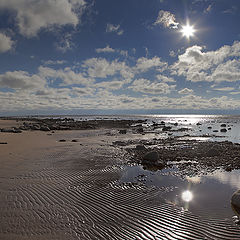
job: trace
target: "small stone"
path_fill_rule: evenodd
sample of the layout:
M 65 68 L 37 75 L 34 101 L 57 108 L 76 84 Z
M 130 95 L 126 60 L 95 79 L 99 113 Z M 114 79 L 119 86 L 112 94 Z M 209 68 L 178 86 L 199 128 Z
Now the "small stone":
M 226 124 L 222 124 L 219 126 L 223 127 L 226 127 Z
M 70 142 L 78 142 L 78 140 L 74 139 Z
M 219 131 L 221 132 L 227 132 L 227 129 L 224 128 Z
M 60 142 L 66 142 L 66 140 L 65 139 L 61 139 L 61 140 L 58 141 Z
M 143 145 L 137 145 L 136 148 L 137 151 L 146 151 L 148 149 Z
M 119 133 L 122 134 L 126 134 L 127 132 L 127 130 L 126 129 L 123 129 L 119 130 Z

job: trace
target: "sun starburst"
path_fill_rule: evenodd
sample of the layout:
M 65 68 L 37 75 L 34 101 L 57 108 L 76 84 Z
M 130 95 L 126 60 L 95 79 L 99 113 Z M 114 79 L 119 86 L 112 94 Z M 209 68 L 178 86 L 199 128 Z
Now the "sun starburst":
M 191 27 L 188 23 L 187 25 L 183 26 L 181 32 L 184 34 L 182 35 L 188 38 L 188 39 L 193 36 L 194 36 L 194 34 L 196 31 L 192 25 Z

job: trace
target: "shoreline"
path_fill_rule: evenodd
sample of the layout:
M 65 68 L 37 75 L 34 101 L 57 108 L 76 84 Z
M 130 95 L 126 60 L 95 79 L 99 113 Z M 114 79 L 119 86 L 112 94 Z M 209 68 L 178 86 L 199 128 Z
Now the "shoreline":
M 0 162 L 1 166 L 0 193 L 0 205 L 5 207 L 0 207 L 0 238 L 5 240 L 10 238 L 23 240 L 27 239 L 91 239 L 95 238 L 110 239 L 114 236 L 116 239 L 149 238 L 163 235 L 177 238 L 182 237 L 182 229 L 184 229 L 184 238 L 207 238 L 212 239 L 223 236 L 227 239 L 240 238 L 240 228 L 230 219 L 220 219 L 215 221 L 197 216 L 188 211 L 183 211 L 180 205 L 169 202 L 164 196 L 173 190 L 167 187 L 148 186 L 144 182 L 146 172 L 133 176 L 134 180 L 122 182 L 122 177 L 126 172 L 126 167 L 143 165 L 150 170 L 148 177 L 149 181 L 156 172 L 178 166 L 180 177 L 198 176 L 206 165 L 206 174 L 212 171 L 217 167 L 224 168 L 223 157 L 219 165 L 215 164 L 227 148 L 234 157 L 240 146 L 229 142 L 214 143 L 189 140 L 182 140 L 177 137 L 169 137 L 161 140 L 154 132 L 150 131 L 140 123 L 119 121 L 111 123 L 107 126 L 99 125 L 95 129 L 43 131 L 35 130 L 24 130 L 20 133 L 6 132 L 0 132 L 0 142 L 6 142 L 7 144 L 0 145 Z M 18 127 L 22 122 L 2 122 L 7 120 L 0 120 L 0 128 Z M 157 152 L 159 158 L 155 161 L 143 158 L 146 154 L 153 151 Z M 208 154 L 216 156 L 208 156 L 206 161 L 207 148 L 212 149 Z M 197 153 L 203 156 L 196 159 Z M 212 166 L 208 165 L 214 159 Z M 181 219 L 180 223 L 174 220 Z M 233 168 L 238 168 L 239 164 Z M 218 144 L 221 148 L 217 148 Z

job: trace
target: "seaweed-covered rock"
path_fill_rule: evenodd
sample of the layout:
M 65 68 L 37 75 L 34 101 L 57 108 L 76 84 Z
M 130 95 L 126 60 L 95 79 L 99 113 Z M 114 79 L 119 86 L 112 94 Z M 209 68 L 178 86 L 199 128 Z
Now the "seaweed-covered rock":
M 159 159 L 159 155 L 157 151 L 153 151 L 146 153 L 143 157 L 143 164 L 152 164 L 157 163 L 157 162 Z
M 119 133 L 122 134 L 126 134 L 127 132 L 127 130 L 126 129 L 123 129 L 119 130 Z

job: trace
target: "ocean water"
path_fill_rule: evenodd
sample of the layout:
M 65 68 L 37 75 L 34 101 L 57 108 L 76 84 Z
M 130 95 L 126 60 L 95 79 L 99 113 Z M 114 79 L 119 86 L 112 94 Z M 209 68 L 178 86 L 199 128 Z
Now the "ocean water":
M 77 121 L 98 120 L 146 120 L 145 127 L 150 127 L 155 123 L 165 122 L 166 126 L 171 126 L 173 130 L 177 130 L 171 133 L 174 136 L 181 136 L 187 139 L 194 139 L 206 141 L 230 141 L 236 143 L 240 143 L 240 115 L 64 115 L 58 116 L 39 116 L 39 118 L 58 118 L 62 119 L 67 118 L 72 118 Z M 188 131 L 176 131 L 182 128 L 188 128 Z M 160 128 L 155 130 L 156 133 L 162 133 Z M 221 132 L 220 129 L 227 128 L 227 132 Z M 226 124 L 226 127 L 221 127 L 222 124 Z M 168 137 L 167 133 L 161 135 Z

